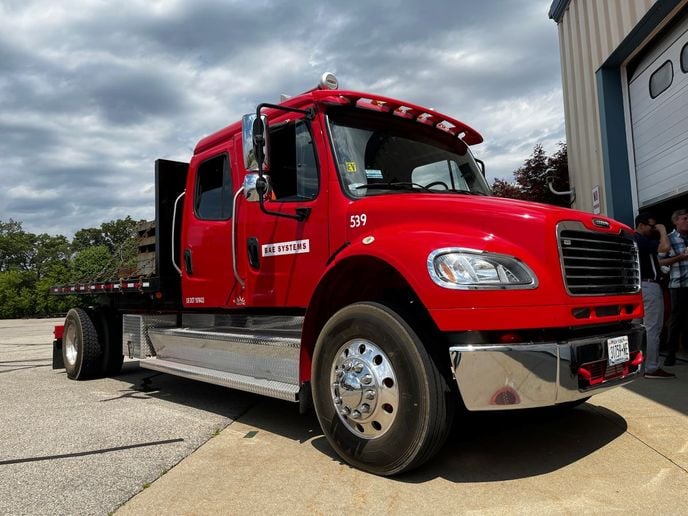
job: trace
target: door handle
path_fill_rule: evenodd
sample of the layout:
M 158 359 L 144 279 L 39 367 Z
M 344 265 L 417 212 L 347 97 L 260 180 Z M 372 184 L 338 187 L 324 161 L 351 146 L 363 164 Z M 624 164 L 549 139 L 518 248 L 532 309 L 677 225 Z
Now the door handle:
M 192 267 L 192 258 L 190 249 L 186 248 L 184 252 L 184 260 L 185 268 L 189 276 L 193 274 Z
M 260 265 L 259 252 L 259 246 L 257 238 L 252 237 L 248 239 L 247 246 L 249 264 L 255 269 L 259 269 Z

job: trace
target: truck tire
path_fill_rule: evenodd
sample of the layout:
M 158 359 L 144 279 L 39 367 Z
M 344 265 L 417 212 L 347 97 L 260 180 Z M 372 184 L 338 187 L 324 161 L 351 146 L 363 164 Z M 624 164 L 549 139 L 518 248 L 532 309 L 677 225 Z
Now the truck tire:
M 450 389 L 417 334 L 396 312 L 379 303 L 363 302 L 350 305 L 338 311 L 325 325 L 316 343 L 312 369 L 313 402 L 324 435 L 340 457 L 353 466 L 372 473 L 385 476 L 397 474 L 417 467 L 432 457 L 445 442 L 451 423 Z
M 69 310 L 65 319 L 62 350 L 64 363 L 67 375 L 70 379 L 82 380 L 101 375 L 102 359 L 102 350 L 94 320 L 84 309 L 74 308 Z
M 120 373 L 123 364 L 121 316 L 115 311 L 107 307 L 99 307 L 93 310 L 94 318 L 98 324 L 97 329 L 102 350 L 102 358 L 100 370 L 103 376 L 114 376 Z

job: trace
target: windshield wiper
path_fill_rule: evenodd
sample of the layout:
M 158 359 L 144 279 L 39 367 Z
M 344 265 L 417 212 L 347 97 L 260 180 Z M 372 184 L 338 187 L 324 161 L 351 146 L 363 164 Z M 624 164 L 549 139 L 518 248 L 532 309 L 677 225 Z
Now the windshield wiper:
M 431 192 L 431 190 L 419 184 L 410 182 L 387 182 L 383 183 L 376 183 L 366 184 L 360 185 L 355 188 L 356 190 L 365 188 L 370 189 L 385 189 L 400 190 L 413 191 L 417 189 L 420 189 L 427 192 Z

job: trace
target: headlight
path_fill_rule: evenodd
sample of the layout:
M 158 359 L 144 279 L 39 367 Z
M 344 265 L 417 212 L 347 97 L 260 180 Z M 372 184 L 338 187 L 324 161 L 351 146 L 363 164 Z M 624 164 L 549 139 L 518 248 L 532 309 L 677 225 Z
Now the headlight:
M 508 255 L 484 252 L 478 250 L 458 248 L 444 248 L 432 252 L 429 256 L 427 262 L 428 271 L 434 282 L 442 287 L 454 289 L 531 289 L 537 287 L 537 279 L 532 271 L 522 262 L 516 258 Z

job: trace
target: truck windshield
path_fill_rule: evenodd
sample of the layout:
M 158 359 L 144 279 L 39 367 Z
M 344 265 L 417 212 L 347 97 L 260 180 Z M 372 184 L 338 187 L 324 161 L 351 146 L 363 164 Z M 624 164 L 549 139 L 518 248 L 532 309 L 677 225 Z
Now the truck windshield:
M 415 191 L 427 192 L 490 195 L 490 189 L 466 144 L 458 138 L 414 121 L 405 120 L 379 113 L 332 109 L 328 114 L 328 122 L 341 184 L 348 195 L 356 197 Z

